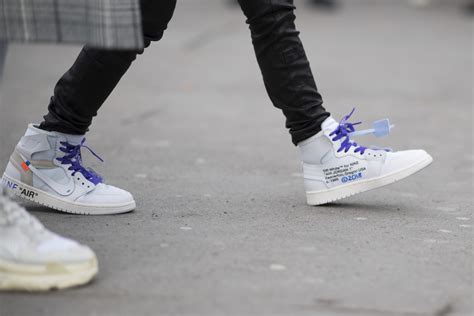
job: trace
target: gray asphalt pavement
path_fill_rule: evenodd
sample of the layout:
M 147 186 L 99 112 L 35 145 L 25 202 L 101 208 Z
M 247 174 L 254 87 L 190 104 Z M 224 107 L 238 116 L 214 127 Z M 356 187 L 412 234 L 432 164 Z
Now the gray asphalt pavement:
M 438 5 L 421 10 L 406 5 L 404 1 L 349 1 L 337 12 L 314 11 L 303 1 L 297 12 L 297 22 L 327 108 L 338 118 L 357 106 L 354 118 L 368 123 L 388 116 L 396 125 L 392 135 L 382 141 L 367 137 L 362 143 L 391 146 L 396 149 L 424 148 L 436 159 L 431 167 L 402 182 L 322 207 L 306 206 L 296 148 L 291 144 L 281 113 L 272 107 L 264 89 L 242 13 L 221 1 L 209 0 L 181 1 L 165 38 L 142 55 L 101 110 L 88 136 L 88 144 L 107 161 L 100 165 L 88 154 L 85 159 L 111 183 L 133 192 L 138 203 L 136 212 L 118 216 L 88 217 L 62 214 L 32 205 L 26 207 L 52 230 L 90 245 L 100 259 L 100 275 L 91 285 L 67 291 L 36 295 L 0 293 L 0 316 L 134 315 L 386 315 L 421 316 L 472 315 L 472 288 L 473 142 L 473 21 L 454 6 Z M 6 165 L 8 157 L 29 122 L 40 121 L 56 81 L 76 57 L 79 47 L 35 46 L 13 45 L 9 52 L 0 116 L 0 165 Z

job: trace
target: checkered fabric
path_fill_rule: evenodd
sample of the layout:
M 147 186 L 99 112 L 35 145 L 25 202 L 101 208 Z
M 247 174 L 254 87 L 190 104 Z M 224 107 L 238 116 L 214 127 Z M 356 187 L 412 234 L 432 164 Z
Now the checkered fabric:
M 81 43 L 104 48 L 143 48 L 143 36 L 141 24 L 139 0 L 0 0 L 0 38 L 8 41 L 29 42 Z

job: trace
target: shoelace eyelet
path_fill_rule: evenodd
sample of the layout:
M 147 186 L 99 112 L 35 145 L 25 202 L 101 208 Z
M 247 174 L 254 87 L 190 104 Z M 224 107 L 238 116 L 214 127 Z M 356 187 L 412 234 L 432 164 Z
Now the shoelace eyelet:
M 388 119 L 383 120 L 374 122 L 374 128 L 369 130 L 355 131 L 355 125 L 361 124 L 363 122 L 352 123 L 348 122 L 349 119 L 355 111 L 354 107 L 351 112 L 342 119 L 339 123 L 336 129 L 333 130 L 329 135 L 330 139 L 335 142 L 343 138 L 337 151 L 337 152 L 341 152 L 343 149 L 346 154 L 352 147 L 355 147 L 354 153 L 360 153 L 360 155 L 365 155 L 365 150 L 369 148 L 364 146 L 359 145 L 350 138 L 352 134 L 357 135 L 364 135 L 369 133 L 373 133 L 377 136 L 382 136 L 387 134 L 394 125 L 390 125 Z M 391 151 L 390 149 L 384 148 L 386 149 L 380 148 L 380 150 Z M 370 148 L 374 150 L 379 150 L 379 148 L 375 148 Z M 381 131 L 385 133 L 380 134 Z M 373 156 L 378 156 L 374 154 Z M 336 135 L 333 137 L 331 136 Z
M 103 181 L 101 177 L 91 169 L 87 169 L 82 166 L 81 148 L 83 147 L 87 149 L 97 158 L 102 162 L 103 161 L 92 149 L 85 145 L 85 137 L 80 144 L 76 145 L 72 145 L 67 142 L 59 142 L 64 147 L 58 148 L 66 154 L 60 158 L 55 158 L 59 161 L 64 165 L 70 165 L 67 170 L 72 171 L 71 175 L 74 176 L 78 171 L 83 175 L 85 179 L 97 185 Z

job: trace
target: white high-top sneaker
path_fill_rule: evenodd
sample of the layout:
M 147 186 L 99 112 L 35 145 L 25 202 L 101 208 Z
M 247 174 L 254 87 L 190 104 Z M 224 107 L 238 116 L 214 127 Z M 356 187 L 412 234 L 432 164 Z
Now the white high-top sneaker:
M 344 117 L 340 124 L 330 117 L 323 122 L 319 133 L 298 144 L 303 166 L 304 181 L 308 205 L 321 205 L 389 184 L 407 177 L 428 166 L 433 160 L 431 156 L 423 150 L 412 150 L 393 152 L 389 149 L 375 148 L 377 147 L 368 148 L 357 144 L 349 137 L 371 133 L 377 136 L 387 135 L 391 127 L 387 120 L 374 122 L 374 128 L 369 130 L 355 131 L 354 125 L 361 123 L 347 123 L 354 110 L 350 114 Z
M 136 205 L 132 195 L 128 192 L 118 188 L 104 184 L 101 177 L 92 170 L 82 166 L 81 148 L 89 149 L 96 157 L 100 159 L 90 148 L 84 145 L 85 140 L 84 136 L 69 135 L 61 133 L 44 131 L 30 124 L 25 135 L 21 139 L 11 156 L 3 177 L 2 182 L 4 187 L 18 196 L 63 212 L 94 215 L 123 213 L 134 210 Z
M 46 291 L 52 289 L 61 289 L 88 283 L 98 272 L 97 258 L 91 249 L 72 240 L 62 237 L 47 230 L 36 218 L 29 214 L 21 207 L 0 193 L 0 290 Z

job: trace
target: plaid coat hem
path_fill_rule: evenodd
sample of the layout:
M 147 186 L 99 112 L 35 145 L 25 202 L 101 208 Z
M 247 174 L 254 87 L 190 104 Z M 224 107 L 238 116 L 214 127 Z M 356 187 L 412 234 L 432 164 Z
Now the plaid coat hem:
M 0 40 L 23 42 L 81 43 L 104 48 L 135 49 L 143 47 L 143 38 L 139 0 L 0 0 Z

